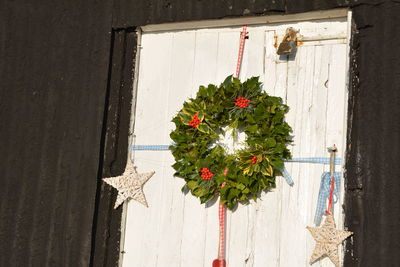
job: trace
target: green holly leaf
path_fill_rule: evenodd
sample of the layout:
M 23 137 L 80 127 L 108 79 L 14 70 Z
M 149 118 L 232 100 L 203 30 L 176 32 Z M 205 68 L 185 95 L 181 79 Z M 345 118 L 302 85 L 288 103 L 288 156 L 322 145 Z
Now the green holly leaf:
M 197 94 L 198 97 L 206 97 L 207 95 L 207 90 L 204 86 L 200 86 L 199 89 L 198 93 Z
M 192 116 L 190 116 L 184 113 L 181 113 L 177 116 L 179 116 L 183 124 L 188 125 L 192 118 Z
M 217 91 L 217 87 L 214 85 L 210 84 L 209 86 L 208 84 L 207 91 L 207 97 L 212 97 L 215 93 Z
M 251 125 L 246 128 L 246 132 L 256 132 L 258 130 L 258 126 L 256 125 Z
M 198 117 L 200 121 L 203 121 L 204 120 L 204 116 L 205 116 L 203 111 L 199 111 L 198 113 Z
M 276 168 L 279 169 L 283 169 L 284 167 L 284 162 L 281 160 L 280 160 L 276 159 L 278 160 L 274 160 L 270 163 Z
M 232 85 L 232 78 L 233 76 L 231 75 L 229 76 L 224 80 L 223 85 L 226 87 L 231 87 Z
M 209 134 L 212 132 L 211 128 L 205 123 L 200 123 L 197 128 L 199 131 L 204 133 Z
M 190 190 L 194 191 L 193 190 L 197 189 L 199 185 L 197 181 L 192 181 L 194 180 L 187 182 L 187 186 Z

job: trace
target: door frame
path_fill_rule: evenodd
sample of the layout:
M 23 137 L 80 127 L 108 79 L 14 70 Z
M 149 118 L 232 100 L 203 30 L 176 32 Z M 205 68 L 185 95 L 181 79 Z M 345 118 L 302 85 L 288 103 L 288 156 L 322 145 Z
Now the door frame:
M 133 131 L 135 122 L 136 110 L 136 99 L 138 87 L 139 76 L 141 44 L 142 34 L 147 33 L 167 32 L 174 31 L 192 30 L 210 28 L 219 28 L 240 26 L 244 24 L 249 25 L 262 25 L 282 23 L 300 22 L 305 21 L 313 21 L 338 18 L 346 18 L 348 27 L 346 35 L 340 37 L 348 40 L 347 48 L 346 67 L 346 84 L 345 84 L 347 95 L 349 90 L 349 55 L 350 45 L 352 12 L 348 8 L 339 9 L 320 11 L 316 11 L 296 14 L 282 15 L 276 15 L 252 17 L 229 18 L 217 20 L 207 20 L 183 22 L 156 24 L 150 24 L 138 27 L 135 30 L 136 49 L 134 55 L 134 63 L 132 87 L 132 100 L 131 117 L 129 129 L 129 139 L 128 143 L 130 148 L 133 142 Z M 124 255 L 125 230 L 127 218 L 127 205 L 123 205 L 122 209 L 120 234 L 118 267 L 122 267 Z M 338 39 L 338 37 L 332 38 L 314 39 L 307 40 L 307 36 L 304 41 L 321 41 L 333 39 Z M 128 148 L 128 158 L 131 158 L 131 150 Z M 283 37 L 283 35 L 277 37 L 278 43 Z M 343 185 L 341 195 L 344 195 Z M 342 247 L 344 251 L 345 246 Z

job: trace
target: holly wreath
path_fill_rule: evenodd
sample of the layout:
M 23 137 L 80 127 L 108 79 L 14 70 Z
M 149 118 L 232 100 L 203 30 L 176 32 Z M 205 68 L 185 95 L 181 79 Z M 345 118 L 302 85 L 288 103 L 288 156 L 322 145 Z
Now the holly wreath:
M 282 175 L 281 171 L 284 166 L 284 160 L 292 158 L 287 146 L 291 141 L 290 134 L 292 129 L 285 120 L 285 115 L 289 110 L 280 97 L 271 96 L 262 90 L 262 84 L 257 77 L 253 77 L 243 82 L 229 75 L 222 84 L 218 86 L 211 84 L 206 87 L 200 86 L 196 96 L 183 103 L 183 107 L 172 120 L 176 127 L 169 135 L 174 143 L 170 147 L 175 160 L 173 167 L 176 171 L 174 176 L 183 178 L 186 182 L 181 191 L 189 191 L 204 204 L 219 195 L 222 204 L 232 210 L 240 203 L 247 203 L 251 200 L 256 200 L 262 191 L 268 191 L 275 187 L 275 180 L 276 176 Z M 228 153 L 225 147 L 217 142 L 225 134 L 228 128 L 235 134 L 243 131 L 246 136 L 242 149 L 237 150 L 233 153 Z

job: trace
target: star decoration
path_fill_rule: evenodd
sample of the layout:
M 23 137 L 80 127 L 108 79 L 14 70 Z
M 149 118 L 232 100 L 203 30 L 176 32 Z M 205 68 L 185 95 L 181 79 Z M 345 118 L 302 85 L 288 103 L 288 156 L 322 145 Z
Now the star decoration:
M 313 227 L 305 227 L 308 229 L 315 240 L 317 242 L 310 260 L 310 264 L 323 257 L 327 257 L 337 266 L 339 266 L 338 246 L 348 237 L 353 234 L 352 232 L 336 229 L 334 218 L 332 214 L 328 214 L 323 225 L 319 228 Z
M 114 177 L 108 178 L 103 178 L 103 181 L 110 185 L 118 190 L 118 194 L 117 198 L 115 202 L 114 209 L 115 209 L 125 201 L 129 198 L 133 199 L 148 207 L 146 199 L 143 190 L 143 185 L 153 176 L 155 172 L 143 173 L 141 174 L 137 173 L 135 169 L 128 159 L 128 163 L 126 167 L 125 171 L 122 175 Z

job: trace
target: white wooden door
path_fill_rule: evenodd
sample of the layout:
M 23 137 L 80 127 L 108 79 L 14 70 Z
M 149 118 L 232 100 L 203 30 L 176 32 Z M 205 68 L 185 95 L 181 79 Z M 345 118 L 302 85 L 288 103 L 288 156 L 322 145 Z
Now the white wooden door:
M 287 120 L 294 130 L 294 142 L 291 148 L 293 157 L 328 157 L 326 147 L 336 143 L 340 155 L 343 159 L 345 143 L 347 99 L 346 86 L 347 39 L 347 18 L 338 18 L 313 21 L 248 26 L 249 38 L 246 42 L 240 79 L 245 79 L 252 76 L 259 76 L 264 83 L 264 88 L 269 94 L 281 96 L 290 108 Z M 148 33 L 143 34 L 140 60 L 134 144 L 139 145 L 170 145 L 169 133 L 175 126 L 170 122 L 187 98 L 195 96 L 199 85 L 218 84 L 235 71 L 241 27 L 218 28 Z M 172 266 L 193 267 L 211 266 L 212 260 L 217 257 L 218 235 L 218 205 L 207 207 L 200 204 L 198 199 L 181 193 L 182 179 L 173 177 L 174 170 L 170 167 L 174 162 L 170 151 L 135 151 L 133 157 L 139 172 L 155 171 L 156 173 L 143 188 L 149 204 L 149 209 L 134 201 L 128 203 L 125 231 L 123 267 L 168 267 Z M 277 177 L 277 188 L 273 191 L 262 195 L 261 199 L 246 206 L 239 206 L 236 211 L 227 213 L 227 260 L 230 267 L 249 266 L 288 267 L 307 266 L 315 243 L 305 226 L 312 226 L 321 176 L 330 167 L 317 164 L 287 163 L 286 167 L 295 183 L 291 188 L 282 177 Z M 277 56 L 274 35 L 281 37 L 288 26 L 299 29 L 305 40 L 298 48 L 296 55 L 288 58 Z M 336 204 L 335 216 L 338 226 L 342 226 L 341 202 Z M 312 266 L 334 266 L 326 258 Z

